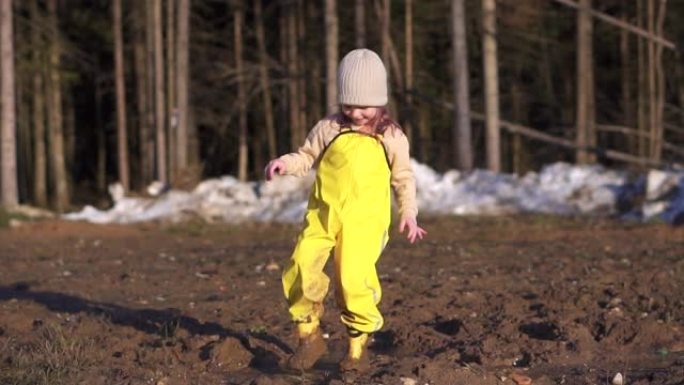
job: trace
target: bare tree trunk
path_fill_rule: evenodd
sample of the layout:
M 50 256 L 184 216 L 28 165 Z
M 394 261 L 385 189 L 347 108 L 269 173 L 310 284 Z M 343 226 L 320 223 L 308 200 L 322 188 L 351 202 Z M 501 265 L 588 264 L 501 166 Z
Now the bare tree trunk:
M 49 137 L 53 186 L 55 205 L 55 209 L 59 212 L 63 212 L 68 208 L 70 200 L 68 186 L 68 179 L 65 165 L 64 150 L 63 121 L 60 66 L 61 58 L 61 45 L 59 41 L 60 37 L 57 25 L 57 7 L 56 0 L 48 0 L 48 24 L 50 40 L 49 53 L 49 81 L 48 85 L 49 105 L 48 109 L 50 126 L 49 130 L 50 132 Z
M 523 121 L 523 103 L 522 99 L 523 95 L 519 81 L 520 76 L 516 76 L 511 82 L 511 116 L 514 122 L 520 124 L 524 123 Z M 522 159 L 523 157 L 523 144 L 521 135 L 517 133 L 513 133 L 511 137 L 511 155 L 512 169 L 515 174 L 521 175 L 523 171 Z
M 156 147 L 157 145 L 155 140 L 157 127 L 156 111 L 155 76 L 155 31 L 154 2 L 149 1 L 139 3 L 144 5 L 145 15 L 145 27 L 146 67 L 146 90 L 148 105 L 148 109 L 146 117 L 147 130 L 147 135 L 144 148 L 148 155 L 149 167 L 149 177 L 148 181 L 158 178 L 157 152 Z
M 321 80 L 323 78 L 322 71 L 323 65 L 321 60 L 313 60 L 308 63 L 310 69 L 309 71 L 309 81 L 311 85 L 311 91 L 310 100 L 312 101 L 309 105 L 309 111 L 310 121 L 306 123 L 308 127 L 312 121 L 314 121 L 323 115 L 321 101 L 323 101 L 322 93 Z M 310 20 L 320 20 L 321 16 L 320 9 L 316 4 L 308 1 L 308 14 L 307 18 Z M 310 39 L 312 42 L 314 52 L 320 52 L 321 48 L 319 44 L 323 44 L 320 39 Z
M 429 123 L 429 114 L 428 107 L 419 105 L 418 108 L 418 127 L 419 135 L 418 146 L 420 158 L 420 162 L 427 163 L 431 160 L 430 156 L 431 152 L 430 150 L 432 141 L 432 134 Z
M 391 37 L 390 33 L 391 23 L 391 19 L 390 0 L 377 0 L 380 4 L 380 15 L 381 43 L 381 54 L 382 60 L 386 63 L 390 63 L 390 45 L 389 40 Z
M 121 0 L 113 0 L 112 7 L 114 23 L 115 69 L 116 99 L 117 132 L 118 166 L 118 177 L 125 191 L 128 192 L 130 188 L 129 175 L 127 127 L 125 85 L 123 49 L 122 18 Z
M 500 154 L 499 107 L 498 74 L 497 44 L 496 39 L 496 0 L 482 0 L 483 28 L 483 58 L 485 90 L 485 102 L 487 157 L 487 166 L 490 171 L 497 172 L 501 172 Z
M 276 137 L 270 85 L 270 80 L 268 68 L 268 54 L 266 48 L 266 44 L 262 6 L 262 0 L 254 0 L 254 6 L 256 34 L 259 53 L 259 72 L 260 76 L 259 80 L 262 91 L 264 110 L 264 115 L 268 154 L 269 159 L 273 159 L 277 156 Z
M 148 123 L 149 105 L 147 89 L 148 85 L 147 63 L 145 29 L 145 2 L 136 2 L 133 6 L 133 46 L 134 68 L 136 83 L 136 100 L 137 122 L 138 133 L 137 137 L 138 145 L 137 151 L 138 163 L 137 167 L 133 167 L 132 170 L 137 170 L 136 176 L 138 185 L 142 187 L 151 181 L 153 173 L 152 168 L 151 152 L 147 148 L 149 141 L 149 127 Z
M 155 95 L 156 140 L 157 175 L 157 179 L 163 183 L 167 183 L 168 179 L 166 143 L 165 94 L 164 75 L 163 43 L 162 24 L 162 13 L 161 0 L 154 0 L 153 4 L 154 34 Z
M 32 191 L 32 177 L 33 165 L 32 142 L 31 108 L 32 102 L 30 95 L 32 91 L 32 75 L 26 71 L 20 71 L 16 84 L 17 118 L 17 174 L 18 196 L 18 201 L 31 201 Z M 17 38 L 18 44 L 30 44 L 26 29 L 23 29 L 15 35 L 22 35 L 21 39 Z M 25 63 L 31 63 L 30 52 L 24 52 L 20 60 Z
M 648 86 L 648 126 L 649 136 L 648 157 L 652 160 L 654 157 L 654 146 L 656 139 L 656 114 L 655 109 L 657 101 L 657 92 L 656 88 L 657 86 L 655 66 L 655 43 L 649 39 L 646 41 L 647 53 L 647 58 L 648 68 L 647 72 Z M 653 34 L 655 30 L 654 20 L 655 22 L 655 0 L 647 0 L 647 29 L 649 34 Z
M 236 1 L 234 12 L 234 43 L 238 91 L 239 121 L 239 132 L 238 137 L 239 141 L 238 162 L 238 179 L 243 182 L 247 180 L 248 160 L 247 126 L 246 95 L 244 80 L 243 59 L 242 57 L 243 53 L 242 32 L 243 16 L 242 1 Z
M 654 132 L 652 144 L 652 154 L 651 159 L 655 162 L 660 162 L 662 157 L 663 139 L 663 126 L 664 122 L 663 119 L 665 99 L 665 86 L 662 56 L 663 48 L 662 44 L 657 44 L 653 42 L 655 46 L 655 51 L 654 66 L 653 70 L 655 78 L 655 103 L 653 107 L 654 119 L 655 124 L 652 128 Z M 666 11 L 666 0 L 660 0 L 655 23 L 655 34 L 659 37 L 663 37 L 663 28 Z
M 338 110 L 337 91 L 337 70 L 339 54 L 338 28 L 337 4 L 336 0 L 325 0 L 325 26 L 326 56 L 326 99 L 327 113 L 332 114 Z
M 593 30 L 590 11 L 591 7 L 591 0 L 581 0 L 577 15 L 578 21 L 577 34 L 577 93 L 576 126 L 577 162 L 581 164 L 586 164 L 591 163 L 596 159 L 587 151 L 587 147 L 591 146 L 594 141 L 591 137 L 593 122 L 591 109 L 593 105 L 592 96 L 593 98 L 593 76 L 592 74 L 593 68 L 591 59 L 593 55 L 591 42 Z
M 65 165 L 67 172 L 67 185 L 70 190 L 70 196 L 72 195 L 72 191 L 74 184 L 74 177 L 73 173 L 76 154 L 76 122 L 74 100 L 72 90 L 67 89 L 63 96 L 64 125 L 65 161 Z
M 176 0 L 168 0 L 166 4 L 166 57 L 166 100 L 166 112 L 168 119 L 167 145 L 169 177 L 174 182 L 178 176 L 177 153 L 177 147 L 178 135 L 177 131 L 176 88 L 175 84 L 176 78 L 175 68 L 177 61 L 175 49 L 176 48 L 175 37 Z
M 15 83 L 13 29 L 13 23 L 12 0 L 0 1 L 0 49 L 2 53 L 1 68 L 2 73 L 0 86 L 2 98 L 2 120 L 1 124 L 2 130 L 1 138 L 2 162 L 2 204 L 6 207 L 12 207 L 18 205 L 19 201 L 18 192 L 16 146 L 16 116 Z
M 309 70 L 306 64 L 308 44 L 304 43 L 302 47 L 302 52 L 299 53 L 298 58 L 298 66 L 297 64 L 299 99 L 298 103 L 299 117 L 299 127 L 301 127 L 301 138 L 302 142 L 306 138 L 307 116 L 307 76 L 305 76 Z M 303 0 L 297 0 L 297 34 L 299 42 L 308 42 L 305 22 L 306 18 L 306 14 Z
M 621 29 L 620 34 L 621 71 L 622 89 L 622 98 L 623 124 L 627 127 L 634 127 L 635 123 L 633 109 L 632 96 L 632 83 L 631 78 L 632 74 L 629 31 L 625 29 Z M 635 147 L 634 138 L 631 136 L 626 136 L 626 148 L 625 152 L 630 153 Z M 621 20 L 626 23 L 628 22 L 626 0 L 622 0 L 621 5 Z
M 106 144 L 106 138 L 102 115 L 102 103 L 103 93 L 101 84 L 103 80 L 98 76 L 95 80 L 95 125 L 97 141 L 96 183 L 98 191 L 102 194 L 106 193 L 107 189 L 106 166 L 107 151 Z
M 413 142 L 413 88 L 414 67 L 413 44 L 413 0 L 405 0 L 405 75 L 404 73 L 405 81 L 404 99 L 405 109 L 405 119 L 403 126 L 406 135 L 411 143 Z
M 189 97 L 190 78 L 189 77 L 189 58 L 190 18 L 191 11 L 190 4 L 190 0 L 179 0 L 178 11 L 178 34 L 176 58 L 177 62 L 176 74 L 177 78 L 176 84 L 177 89 L 177 160 L 179 169 L 184 169 L 189 166 L 188 149 L 188 127 L 189 121 L 188 117 L 190 108 Z
M 451 14 L 453 63 L 453 70 L 454 78 L 453 82 L 455 113 L 452 129 L 452 146 L 456 155 L 456 164 L 459 169 L 463 171 L 470 171 L 473 167 L 473 153 L 471 140 L 472 136 L 471 130 L 470 111 L 468 76 L 468 68 L 466 34 L 465 26 L 466 22 L 464 4 L 464 0 L 451 0 Z
M 365 0 L 355 0 L 354 10 L 355 12 L 354 27 L 355 25 L 355 44 L 356 48 L 366 48 L 366 37 L 365 14 Z
M 647 79 L 646 56 L 646 40 L 640 37 L 637 42 L 638 59 L 637 57 L 638 66 L 637 70 L 638 76 L 638 104 L 637 108 L 638 112 L 638 131 L 643 134 L 638 136 L 637 156 L 646 158 L 648 149 L 647 142 L 648 112 L 647 91 L 648 83 Z M 644 27 L 644 2 L 649 0 L 637 0 L 637 23 L 640 29 Z
M 32 58 L 34 68 L 33 77 L 33 164 L 33 195 L 34 203 L 40 207 L 47 207 L 47 169 L 45 135 L 45 103 L 44 96 L 45 92 L 44 83 L 44 68 L 45 70 L 43 51 L 44 43 L 37 25 L 41 25 L 43 21 L 39 13 L 37 0 L 32 0 L 30 4 L 30 19 L 32 23 L 31 32 Z
M 287 66 L 288 70 L 288 92 L 289 116 L 291 139 L 291 149 L 297 149 L 302 143 L 304 138 L 302 133 L 303 127 L 300 127 L 299 104 L 299 87 L 298 76 L 300 76 L 298 69 L 299 54 L 297 30 L 297 13 L 295 7 L 290 7 L 287 11 L 288 56 Z

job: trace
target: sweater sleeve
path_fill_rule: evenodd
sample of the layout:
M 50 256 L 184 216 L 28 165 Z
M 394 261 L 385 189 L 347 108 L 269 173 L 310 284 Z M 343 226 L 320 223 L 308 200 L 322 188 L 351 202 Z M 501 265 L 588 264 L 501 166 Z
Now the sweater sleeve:
M 313 166 L 325 146 L 325 131 L 327 122 L 322 120 L 313 127 L 309 133 L 303 145 L 297 151 L 281 156 L 279 159 L 285 163 L 287 174 L 298 176 L 303 176 L 307 174 Z
M 391 169 L 391 184 L 395 192 L 399 209 L 399 214 L 401 218 L 416 218 L 418 212 L 416 198 L 416 190 L 414 174 L 410 161 L 410 155 L 408 139 L 401 130 L 392 133 L 388 133 L 384 140 Z

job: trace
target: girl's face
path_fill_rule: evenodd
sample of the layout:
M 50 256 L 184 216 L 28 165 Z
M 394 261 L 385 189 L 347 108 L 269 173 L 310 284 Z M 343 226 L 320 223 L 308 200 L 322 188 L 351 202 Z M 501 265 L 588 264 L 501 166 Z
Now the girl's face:
M 359 126 L 363 126 L 369 124 L 378 114 L 379 107 L 358 106 L 346 105 L 342 105 L 342 111 L 345 116 L 351 120 L 353 124 Z

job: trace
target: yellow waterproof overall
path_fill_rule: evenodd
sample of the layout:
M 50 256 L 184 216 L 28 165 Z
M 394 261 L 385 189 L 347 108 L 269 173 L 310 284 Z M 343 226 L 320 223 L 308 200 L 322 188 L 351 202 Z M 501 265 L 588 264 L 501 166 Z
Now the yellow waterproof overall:
M 341 320 L 348 328 L 362 332 L 369 333 L 379 330 L 384 322 L 377 306 L 381 298 L 381 290 L 375 267 L 377 261 L 388 240 L 391 209 L 390 192 L 390 171 L 385 150 L 379 137 L 348 130 L 337 135 L 326 148 L 320 160 L 315 183 L 311 192 L 305 217 L 305 227 L 300 235 L 288 268 L 284 271 L 282 279 L 285 295 L 290 305 L 289 310 L 294 322 L 307 322 L 320 316 L 321 305 L 327 293 L 330 279 L 322 272 L 330 253 L 334 247 L 337 301 L 342 311 Z

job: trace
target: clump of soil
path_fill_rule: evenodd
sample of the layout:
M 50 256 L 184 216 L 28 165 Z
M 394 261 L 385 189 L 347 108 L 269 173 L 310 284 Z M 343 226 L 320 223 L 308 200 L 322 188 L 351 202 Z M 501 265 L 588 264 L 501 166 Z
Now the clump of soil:
M 425 241 L 411 246 L 396 232 L 378 265 L 384 295 L 380 307 L 386 319 L 385 327 L 371 340 L 371 370 L 355 380 L 358 384 L 514 384 L 516 376 L 530 377 L 533 384 L 585 384 L 608 383 L 620 372 L 627 384 L 675 385 L 684 382 L 684 229 L 660 224 L 634 224 L 603 219 L 520 216 L 492 218 L 426 218 L 421 221 L 430 233 Z M 0 383 L 29 384 L 46 381 L 51 384 L 184 384 L 199 383 L 244 384 L 342 384 L 337 362 L 344 356 L 346 335 L 330 292 L 322 324 L 330 352 L 310 370 L 303 373 L 287 371 L 282 366 L 297 342 L 281 291 L 280 274 L 290 255 L 299 226 L 264 224 L 233 226 L 196 223 L 177 225 L 153 224 L 121 226 L 52 221 L 42 221 L 0 231 Z

